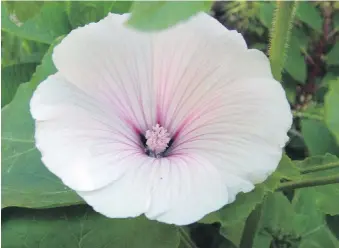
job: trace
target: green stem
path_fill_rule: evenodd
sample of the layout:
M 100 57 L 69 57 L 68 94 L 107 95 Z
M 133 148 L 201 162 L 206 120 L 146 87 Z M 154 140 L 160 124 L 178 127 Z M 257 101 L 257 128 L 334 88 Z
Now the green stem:
M 272 73 L 274 77 L 277 81 L 281 81 L 281 75 L 283 68 L 285 60 L 286 50 L 290 37 L 290 32 L 292 27 L 294 16 L 296 11 L 297 1 L 277 1 L 277 6 L 274 17 L 270 37 L 269 55 L 271 67 L 272 69 Z
M 191 248 L 198 248 L 195 244 L 191 239 L 189 234 L 187 232 L 183 227 L 179 227 L 179 231 L 182 242 L 184 243 L 186 247 Z
M 319 115 L 313 114 L 302 112 L 293 111 L 293 113 L 292 111 L 294 117 L 296 117 L 310 119 L 322 121 L 325 119 L 323 117 Z
M 282 183 L 280 185 L 277 189 L 276 191 L 290 190 L 295 189 L 307 187 L 319 186 L 323 185 L 334 184 L 339 183 L 339 175 L 333 175 L 335 176 L 321 177 L 314 179 L 306 179 L 298 181 L 293 181 Z
M 320 165 L 310 167 L 306 168 L 300 169 L 300 172 L 301 174 L 305 174 L 313 172 L 325 170 L 332 169 L 338 167 L 339 167 L 339 162 L 334 162 L 332 163 L 331 163 Z

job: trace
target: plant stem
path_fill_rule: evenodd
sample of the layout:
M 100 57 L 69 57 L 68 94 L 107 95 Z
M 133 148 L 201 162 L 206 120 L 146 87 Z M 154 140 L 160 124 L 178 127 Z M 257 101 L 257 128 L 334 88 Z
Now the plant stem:
M 320 165 L 314 166 L 307 168 L 300 169 L 300 172 L 301 174 L 305 174 L 313 172 L 325 170 L 332 169 L 338 167 L 339 167 L 339 161 L 337 162 L 336 162 Z
M 183 227 L 179 227 L 179 231 L 181 239 L 186 246 L 186 247 L 191 248 L 198 248 L 195 244 L 191 239 L 189 234 L 187 232 Z
M 309 119 L 317 120 L 322 121 L 324 120 L 322 116 L 314 114 L 313 114 L 302 112 L 293 111 L 293 116 L 296 117 L 304 118 Z
M 272 74 L 277 81 L 281 81 L 281 75 L 283 68 L 285 60 L 286 50 L 290 37 L 290 31 L 292 27 L 294 16 L 296 11 L 297 1 L 277 1 L 277 6 L 274 17 L 270 38 L 269 54 L 270 62 L 272 70 Z
M 321 177 L 314 179 L 306 179 L 298 181 L 293 181 L 282 183 L 280 185 L 277 189 L 276 191 L 290 190 L 295 189 L 307 187 L 318 186 L 324 185 L 333 184 L 339 183 L 339 175 L 333 175 L 335 176 Z

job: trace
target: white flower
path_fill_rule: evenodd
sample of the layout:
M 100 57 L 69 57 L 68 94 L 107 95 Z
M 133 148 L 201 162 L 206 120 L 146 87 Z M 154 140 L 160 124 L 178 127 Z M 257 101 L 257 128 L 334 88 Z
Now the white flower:
M 54 50 L 53 59 L 58 71 L 39 85 L 31 101 L 31 111 L 36 123 L 36 144 L 41 153 L 44 164 L 68 186 L 74 190 L 97 211 L 111 218 L 132 217 L 144 214 L 151 219 L 179 225 L 189 224 L 235 200 L 237 193 L 251 191 L 256 183 L 262 182 L 275 170 L 282 155 L 282 149 L 288 139 L 287 133 L 292 121 L 290 109 L 283 89 L 279 83 L 273 79 L 267 57 L 258 50 L 248 49 L 242 35 L 234 31 L 229 31 L 214 19 L 206 14 L 201 13 L 165 31 L 145 34 L 123 25 L 129 15 L 111 14 L 103 20 L 72 31 Z

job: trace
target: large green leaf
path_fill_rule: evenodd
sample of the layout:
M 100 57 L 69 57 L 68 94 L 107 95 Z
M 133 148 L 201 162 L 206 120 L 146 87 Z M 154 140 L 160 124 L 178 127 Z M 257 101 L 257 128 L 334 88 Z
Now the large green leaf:
M 49 75 L 56 71 L 51 58 L 53 47 L 52 45 L 48 52 L 43 59 L 41 64 L 37 69 L 30 83 L 21 84 L 13 101 L 2 110 L 2 164 L 1 168 L 2 184 L 2 207 L 12 206 L 31 207 L 37 208 L 76 204 L 82 201 L 78 195 L 68 188 L 64 186 L 62 182 L 51 173 L 47 169 L 41 162 L 41 156 L 35 146 L 34 139 L 34 122 L 30 114 L 29 107 L 29 102 L 36 86 Z M 60 43 L 60 38 L 53 43 L 55 44 Z
M 339 42 L 336 42 L 335 44 L 326 56 L 325 59 L 328 65 L 339 65 Z
M 321 32 L 322 30 L 323 19 L 320 13 L 320 12 L 313 3 L 309 2 L 301 1 L 298 5 L 296 13 L 296 17 L 300 20 L 305 23 L 316 31 Z
M 31 210 L 17 209 L 10 214 L 2 224 L 2 248 L 17 248 L 22 247 L 37 248 L 59 248 L 66 247 L 73 248 L 77 247 L 86 248 L 107 248 L 111 247 L 122 248 L 177 248 L 179 245 L 179 235 L 176 227 L 172 225 L 166 225 L 155 221 L 151 221 L 143 217 L 124 219 L 110 219 L 96 213 L 87 206 L 73 206 L 73 207 L 42 210 Z
M 325 97 L 325 121 L 328 127 L 335 137 L 338 145 L 339 145 L 339 78 L 337 78 L 337 79 L 330 82 L 329 85 L 329 90 Z
M 141 30 L 158 30 L 166 28 L 176 24 L 181 21 L 186 19 L 200 11 L 209 11 L 212 5 L 212 1 L 171 1 L 155 1 L 153 2 L 134 2 L 132 7 L 131 16 L 128 22 L 129 25 Z
M 43 6 L 44 2 L 40 1 L 28 2 L 30 1 L 24 2 L 26 1 L 3 1 L 4 4 L 7 9 L 8 13 L 12 16 L 15 16 L 18 22 L 22 23 L 36 15 L 37 15 Z
M 112 8 L 114 2 L 108 1 L 102 2 L 104 1 L 95 1 L 97 2 L 87 1 L 82 2 L 80 1 L 72 1 L 68 4 L 70 4 L 69 9 L 69 19 L 72 26 L 74 28 L 85 25 L 92 22 L 97 22 L 103 18 L 106 17 Z
M 302 217 L 304 221 L 300 228 L 302 238 L 299 248 L 339 248 L 339 242 L 326 225 L 325 218 L 324 214 L 315 207 L 314 204 L 316 198 L 315 193 L 315 188 L 303 188 L 305 189 L 300 189 L 296 192 L 292 202 L 294 209 L 299 217 Z
M 19 85 L 22 83 L 29 81 L 31 77 L 34 72 L 37 65 L 36 63 L 29 63 L 25 64 L 20 64 L 9 66 L 2 68 L 1 87 L 1 107 L 2 107 L 9 103 L 13 98 Z
M 337 184 L 328 184 L 330 185 L 318 186 L 313 188 L 312 197 L 313 201 L 313 206 L 316 206 L 319 210 L 325 214 L 335 215 L 339 214 L 339 188 Z M 338 175 L 339 178 L 339 161 L 338 157 L 330 154 L 326 154 L 325 156 L 318 156 L 310 157 L 302 161 L 295 163 L 298 167 L 303 169 L 307 169 L 311 168 L 315 166 L 327 166 L 331 165 L 336 167 L 326 170 L 319 171 L 310 173 L 307 173 L 302 176 L 303 179 L 315 179 L 321 177 L 331 176 Z
M 67 34 L 70 30 L 70 25 L 68 21 L 65 4 L 64 2 L 45 2 L 39 14 L 22 24 L 18 26 L 10 20 L 10 16 L 6 9 L 2 5 L 1 12 L 2 30 L 14 34 L 19 37 L 44 43 L 51 44 L 54 40 L 56 38 L 62 35 Z M 34 4 L 34 2 L 29 2 L 32 3 Z
M 20 86 L 13 101 L 2 110 L 2 159 L 1 169 L 2 191 L 2 207 L 13 206 L 30 207 L 39 208 L 73 204 L 81 202 L 81 199 L 71 190 L 63 185 L 63 183 L 50 172 L 47 169 L 41 162 L 41 156 L 35 146 L 34 137 L 34 122 L 29 111 L 29 102 L 33 92 L 33 89 L 29 83 Z

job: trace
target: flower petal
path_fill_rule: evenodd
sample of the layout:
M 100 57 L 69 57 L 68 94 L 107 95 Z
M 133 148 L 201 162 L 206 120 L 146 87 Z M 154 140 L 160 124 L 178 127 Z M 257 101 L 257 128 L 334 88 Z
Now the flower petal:
M 178 139 L 173 145 L 173 154 L 194 154 L 199 153 L 210 161 L 219 168 L 220 172 L 226 177 L 231 173 L 232 174 L 254 183 L 259 183 L 265 180 L 276 168 L 281 158 L 283 148 L 288 139 L 287 132 L 291 125 L 292 118 L 288 103 L 285 98 L 285 94 L 280 84 L 272 79 L 261 78 L 245 79 L 240 79 L 228 84 L 223 87 L 217 89 L 219 91 L 201 98 L 201 102 L 205 105 L 185 103 L 191 106 L 192 113 L 188 124 L 183 127 L 178 135 Z
M 231 175 L 225 180 L 220 174 L 216 167 L 203 157 L 195 154 L 190 156 L 177 157 L 166 159 L 162 159 L 157 168 L 157 172 L 153 182 L 152 195 L 150 207 L 146 213 L 148 218 L 171 224 L 182 225 L 190 224 L 200 219 L 208 213 L 218 210 L 223 206 L 234 201 L 235 197 L 234 192 L 247 192 L 253 189 L 253 184 Z
M 42 159 L 47 168 L 61 178 L 66 185 L 76 190 L 93 190 L 104 186 L 111 182 L 120 178 L 130 167 L 129 163 L 125 161 L 130 155 L 138 154 L 144 156 L 143 152 L 140 147 L 137 134 L 116 115 L 111 113 L 109 108 L 103 103 L 95 100 L 74 86 L 63 79 L 59 73 L 50 77 L 39 85 L 32 98 L 31 103 L 31 112 L 36 121 L 36 144 L 42 154 Z
M 91 23 L 84 27 L 73 30 L 54 50 L 53 56 L 53 60 L 60 73 L 71 83 L 72 83 L 94 98 L 106 101 L 111 107 L 113 112 L 123 115 L 128 122 L 133 124 L 139 129 L 145 131 L 154 124 L 154 88 L 152 84 L 152 64 L 151 37 L 125 27 L 123 23 L 126 19 L 126 15 L 109 14 L 109 16 L 97 23 Z
M 154 161 L 156 160 L 149 157 L 132 156 L 127 159 L 129 164 L 133 167 L 122 177 L 120 179 L 105 187 L 94 191 L 85 192 L 79 191 L 77 192 L 87 203 L 93 207 L 93 209 L 108 217 L 117 218 L 136 217 L 146 212 L 149 206 L 151 198 L 150 192 L 152 180 L 151 180 L 155 166 Z

